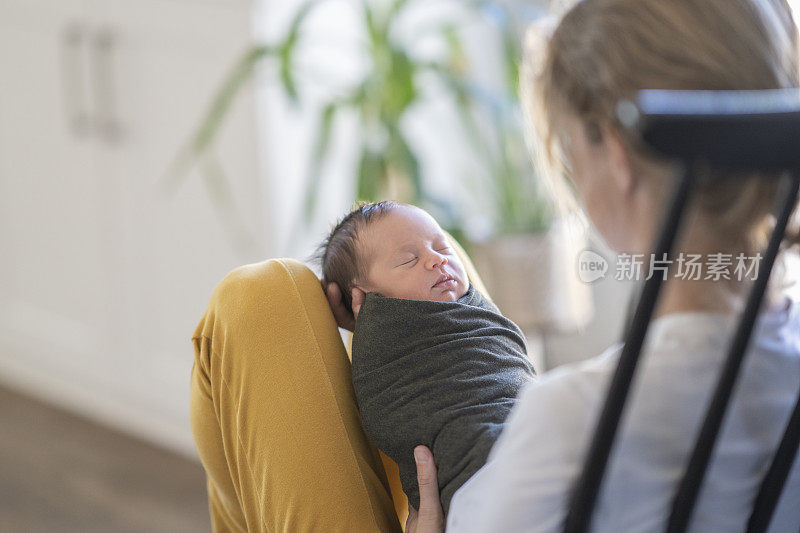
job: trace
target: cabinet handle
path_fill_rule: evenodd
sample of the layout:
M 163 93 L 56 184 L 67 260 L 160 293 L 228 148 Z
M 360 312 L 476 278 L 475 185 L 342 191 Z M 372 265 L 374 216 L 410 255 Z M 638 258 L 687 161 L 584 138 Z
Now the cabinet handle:
M 92 45 L 92 58 L 95 106 L 95 127 L 97 131 L 106 142 L 113 143 L 119 140 L 122 134 L 122 128 L 116 114 L 116 90 L 113 69 L 113 54 L 117 39 L 111 28 L 100 28 L 94 35 Z
M 85 27 L 77 21 L 66 26 L 63 32 L 61 54 L 63 104 L 69 127 L 76 136 L 82 137 L 87 135 L 90 131 L 91 123 L 86 99 L 84 63 L 82 59 L 83 46 L 86 39 Z

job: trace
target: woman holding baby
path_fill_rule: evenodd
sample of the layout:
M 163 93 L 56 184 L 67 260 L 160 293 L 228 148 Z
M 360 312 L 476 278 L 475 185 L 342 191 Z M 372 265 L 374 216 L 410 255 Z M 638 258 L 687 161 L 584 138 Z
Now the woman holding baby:
M 354 322 L 335 283 L 327 286 L 327 302 L 317 287 L 303 285 L 296 269 L 280 260 L 238 269 L 220 284 L 194 337 L 197 356 L 192 378 L 192 424 L 199 452 L 207 472 L 212 520 L 217 530 L 350 531 L 398 529 L 379 458 L 361 432 L 349 382 L 346 355 L 329 352 L 337 332 L 329 311 L 340 325 L 352 329 Z M 550 184 L 566 206 L 580 207 L 609 246 L 617 252 L 649 254 L 675 169 L 645 150 L 616 119 L 616 104 L 643 89 L 768 89 L 800 86 L 797 30 L 786 0 L 584 0 L 567 11 L 549 34 L 530 34 L 522 83 L 526 108 L 556 177 Z M 750 285 L 744 280 L 688 280 L 669 278 L 662 290 L 594 515 L 593 526 L 598 531 L 663 531 L 672 497 L 688 457 L 723 358 Z M 409 531 L 554 531 L 562 528 L 570 489 L 578 474 L 621 346 L 615 345 L 584 363 L 547 372 L 523 388 L 486 463 L 453 495 L 446 521 L 440 506 L 435 456 L 425 447 L 416 448 L 420 510 L 410 509 Z M 794 402 L 800 380 L 800 304 L 782 292 L 779 268 L 773 276 L 742 373 L 693 516 L 692 531 L 741 531 Z M 774 182 L 741 179 L 699 186 L 678 251 L 705 255 L 719 253 L 754 256 L 763 249 L 770 231 L 769 215 L 776 189 Z M 800 522 L 800 460 L 789 477 L 772 522 L 772 531 L 796 531 Z M 790 227 L 785 248 L 800 243 L 797 227 Z M 363 294 L 354 292 L 351 307 L 357 312 Z M 575 194 L 560 177 L 562 171 L 571 179 Z M 284 294 L 290 280 L 294 292 Z

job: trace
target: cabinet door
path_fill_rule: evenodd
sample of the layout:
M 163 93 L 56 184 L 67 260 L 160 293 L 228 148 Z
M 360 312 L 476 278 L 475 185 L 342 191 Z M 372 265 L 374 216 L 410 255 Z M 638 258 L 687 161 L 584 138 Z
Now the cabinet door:
M 100 114 L 108 129 L 101 137 L 103 170 L 113 181 L 120 207 L 118 271 L 124 273 L 119 280 L 120 297 L 124 300 L 116 333 L 120 343 L 116 357 L 130 377 L 129 390 L 145 410 L 188 432 L 188 377 L 193 358 L 190 337 L 205 308 L 212 290 L 223 276 L 238 265 L 264 259 L 260 224 L 261 202 L 256 153 L 256 121 L 252 91 L 241 94 L 223 127 L 215 156 L 230 192 L 229 212 L 221 214 L 213 194 L 215 181 L 209 186 L 204 174 L 192 170 L 177 187 L 165 193 L 164 184 L 169 167 L 210 103 L 213 94 L 239 55 L 251 44 L 251 14 L 248 2 L 148 1 L 109 0 L 98 2 L 102 20 L 94 52 L 100 79 L 97 100 L 112 102 Z
M 0 374 L 60 403 L 183 450 L 192 450 L 188 419 L 188 379 L 193 357 L 190 337 L 218 280 L 237 265 L 262 259 L 259 185 L 256 161 L 255 114 L 252 93 L 242 95 L 225 125 L 215 154 L 229 181 L 236 224 L 222 222 L 204 181 L 194 172 L 169 196 L 161 187 L 171 161 L 200 119 L 223 76 L 252 39 L 250 1 L 155 0 L 3 0 L 0 11 Z
M 83 59 L 87 27 L 83 23 L 84 1 L 5 0 L 0 7 L 0 228 L 0 338 L 3 361 L 51 369 L 54 374 L 72 367 L 76 357 L 94 361 L 109 348 L 108 327 L 113 307 L 109 259 L 115 240 L 108 222 L 115 217 L 116 207 L 107 201 L 107 183 L 95 170 L 89 116 L 86 72 Z M 103 370 L 87 363 L 78 370 L 89 375 Z

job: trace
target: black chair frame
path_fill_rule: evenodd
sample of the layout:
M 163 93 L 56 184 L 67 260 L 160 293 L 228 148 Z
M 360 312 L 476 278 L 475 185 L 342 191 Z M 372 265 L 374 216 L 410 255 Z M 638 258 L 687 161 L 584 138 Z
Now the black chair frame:
M 682 480 L 676 490 L 666 530 L 671 533 L 683 532 L 687 529 L 743 361 L 775 261 L 797 200 L 800 186 L 800 89 L 778 89 L 755 91 L 640 91 L 635 102 L 625 101 L 618 105 L 618 117 L 624 126 L 634 131 L 655 152 L 678 163 L 679 170 L 652 257 L 669 260 L 673 256 L 682 221 L 697 181 L 695 170 L 699 164 L 730 171 L 731 177 L 756 172 L 780 181 L 773 211 L 776 223 L 737 327 Z M 571 494 L 564 530 L 569 533 L 582 533 L 589 529 L 594 508 L 651 318 L 656 305 L 663 277 L 653 274 L 641 287 L 635 309 L 625 326 L 625 342 L 578 479 Z M 798 382 L 798 399 L 758 493 L 747 528 L 748 532 L 766 532 L 800 445 L 800 386 Z

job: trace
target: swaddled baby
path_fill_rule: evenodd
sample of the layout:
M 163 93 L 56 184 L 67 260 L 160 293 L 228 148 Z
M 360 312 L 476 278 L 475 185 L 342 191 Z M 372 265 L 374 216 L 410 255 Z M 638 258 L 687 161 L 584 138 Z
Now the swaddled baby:
M 446 515 L 453 493 L 484 464 L 521 387 L 535 375 L 527 356 L 523 332 L 468 282 L 464 268 L 441 228 L 427 212 L 412 206 L 390 202 L 360 205 L 337 225 L 320 248 L 324 281 L 339 283 L 346 305 L 357 313 L 353 340 L 352 367 L 354 389 L 365 431 L 374 444 L 398 463 L 403 488 L 414 508 L 420 507 L 413 448 L 421 443 L 432 450 L 437 466 L 442 505 Z

